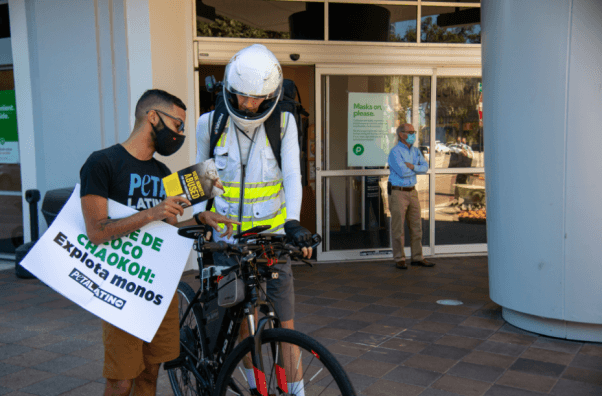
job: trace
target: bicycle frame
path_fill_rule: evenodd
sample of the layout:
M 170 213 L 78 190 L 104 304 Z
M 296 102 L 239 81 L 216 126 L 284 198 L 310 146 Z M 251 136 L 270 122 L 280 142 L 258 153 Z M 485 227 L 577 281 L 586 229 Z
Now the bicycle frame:
M 217 301 L 217 289 L 212 290 L 204 284 L 205 279 L 201 279 L 201 286 L 186 309 L 180 321 L 180 329 L 190 314 L 194 306 L 200 306 L 202 315 L 198 330 L 200 335 L 199 342 L 203 351 L 209 351 L 211 358 L 204 356 L 205 363 L 216 362 L 217 366 L 212 368 L 215 373 L 219 373 L 226 358 L 235 346 L 238 338 L 243 321 L 246 317 L 249 330 L 249 336 L 254 337 L 255 351 L 252 355 L 253 366 L 261 371 L 260 377 L 263 372 L 263 366 L 261 350 L 261 335 L 268 324 L 275 328 L 281 327 L 280 320 L 270 312 L 255 325 L 255 311 L 261 304 L 259 297 L 257 281 L 254 275 L 249 274 L 245 286 L 249 296 L 245 298 L 245 302 L 229 308 L 221 308 L 216 303 L 207 316 L 205 306 Z M 201 383 L 202 387 L 212 388 L 214 384 L 207 384 L 198 371 L 196 363 L 186 358 L 196 356 L 196 351 L 191 351 L 181 342 L 186 352 L 175 360 L 164 364 L 165 369 L 172 369 L 183 366 L 190 370 Z M 207 322 L 217 320 L 220 324 L 217 332 L 217 336 L 214 340 L 207 336 Z M 282 373 L 278 372 L 278 384 L 282 389 L 286 389 L 286 380 Z M 200 253 L 198 258 L 199 268 L 203 268 L 202 256 Z M 245 261 L 252 265 L 256 265 L 255 258 Z M 283 361 L 281 348 L 278 357 L 279 362 Z M 284 384 L 280 383 L 284 377 Z
M 245 297 L 243 301 L 228 308 L 221 307 L 217 304 L 219 279 L 215 271 L 203 267 L 204 228 L 193 226 L 181 228 L 178 233 L 183 236 L 195 238 L 194 248 L 197 252 L 197 260 L 201 274 L 201 285 L 190 302 L 180 321 L 181 336 L 180 343 L 184 350 L 177 359 L 164 364 L 164 369 L 169 370 L 184 366 L 194 375 L 202 389 L 214 389 L 214 380 L 222 369 L 227 357 L 235 347 L 245 317 L 248 324 L 249 336 L 253 338 L 253 347 L 250 353 L 258 392 L 267 394 L 266 380 L 264 371 L 261 342 L 264 329 L 269 325 L 274 328 L 281 328 L 281 321 L 270 311 L 255 324 L 255 317 L 258 307 L 268 304 L 260 298 L 260 282 L 278 277 L 270 267 L 277 262 L 281 252 L 277 257 L 271 244 L 275 234 L 262 234 L 265 238 L 255 244 L 245 245 L 245 249 L 227 250 L 214 250 L 235 253 L 240 259 L 239 265 L 231 267 L 225 271 L 239 270 L 244 281 Z M 184 325 L 193 307 L 201 307 L 198 326 L 199 346 L 206 355 L 199 362 L 198 351 L 191 350 L 186 344 L 189 334 L 185 334 L 189 327 Z M 271 357 L 276 364 L 274 368 L 278 387 L 283 392 L 288 392 L 284 361 L 283 349 L 278 342 L 272 342 Z M 245 242 L 249 239 L 255 239 L 263 229 L 250 230 L 236 237 Z M 294 249 L 281 240 L 276 240 L 284 254 L 292 254 Z M 267 268 L 258 266 L 257 252 L 267 260 Z M 316 234 L 314 240 L 316 247 L 322 239 Z M 198 369 L 210 372 L 208 376 L 202 376 Z M 238 388 L 236 384 L 230 384 L 234 389 Z M 217 320 L 211 327 L 207 325 Z M 270 248 L 265 250 L 264 244 Z

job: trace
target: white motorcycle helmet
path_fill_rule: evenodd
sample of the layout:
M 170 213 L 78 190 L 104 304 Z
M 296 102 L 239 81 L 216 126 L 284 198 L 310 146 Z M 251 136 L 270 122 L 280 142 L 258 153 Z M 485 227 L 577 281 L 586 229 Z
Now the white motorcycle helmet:
M 255 44 L 241 50 L 233 56 L 226 68 L 225 72 L 223 92 L 227 109 L 231 117 L 237 126 L 244 131 L 254 130 L 267 120 L 274 110 L 281 95 L 283 80 L 282 68 L 273 53 L 264 46 L 259 44 Z M 256 113 L 239 109 L 236 95 L 240 95 L 255 98 L 260 98 L 264 99 Z

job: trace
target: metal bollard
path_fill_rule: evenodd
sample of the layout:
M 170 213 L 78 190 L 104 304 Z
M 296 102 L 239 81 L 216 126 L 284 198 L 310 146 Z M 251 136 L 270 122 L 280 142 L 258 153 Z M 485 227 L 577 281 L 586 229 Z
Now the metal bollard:
M 20 246 L 16 249 L 15 256 L 15 274 L 18 278 L 27 279 L 32 279 L 36 277 L 32 274 L 20 264 L 23 259 L 39 238 L 39 229 L 37 203 L 40 201 L 41 195 L 38 189 L 35 189 L 25 191 L 25 200 L 29 203 L 30 219 L 31 241 Z
M 38 215 L 37 204 L 40 200 L 41 196 L 40 191 L 36 189 L 32 189 L 25 192 L 25 198 L 29 205 L 30 223 L 31 237 L 31 241 L 37 241 L 39 238 L 39 228 Z

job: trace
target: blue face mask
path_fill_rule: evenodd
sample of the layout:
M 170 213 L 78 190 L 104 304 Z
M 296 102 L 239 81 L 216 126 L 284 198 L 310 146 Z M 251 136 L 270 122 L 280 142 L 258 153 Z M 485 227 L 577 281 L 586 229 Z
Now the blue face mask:
M 413 145 L 415 141 L 416 137 L 416 134 L 414 133 L 412 134 L 408 134 L 408 137 L 406 138 L 406 142 L 411 145 Z

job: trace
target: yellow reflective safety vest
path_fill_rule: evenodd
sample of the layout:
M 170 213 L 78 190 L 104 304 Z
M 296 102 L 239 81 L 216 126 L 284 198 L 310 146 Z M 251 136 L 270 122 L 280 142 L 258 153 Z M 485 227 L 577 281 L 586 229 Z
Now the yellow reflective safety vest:
M 268 140 L 264 127 L 258 128 L 251 144 L 246 167 L 241 162 L 241 156 L 236 129 L 230 126 L 230 118 L 214 150 L 214 160 L 225 191 L 222 195 L 214 198 L 213 211 L 241 222 L 242 226 L 235 226 L 235 233 L 246 230 L 258 225 L 270 225 L 271 229 L 266 232 L 283 233 L 287 215 L 282 173 Z M 281 131 L 285 131 L 285 126 L 290 113 L 282 113 Z M 216 234 L 213 240 L 227 240 Z

